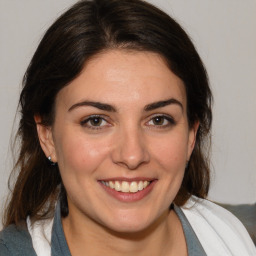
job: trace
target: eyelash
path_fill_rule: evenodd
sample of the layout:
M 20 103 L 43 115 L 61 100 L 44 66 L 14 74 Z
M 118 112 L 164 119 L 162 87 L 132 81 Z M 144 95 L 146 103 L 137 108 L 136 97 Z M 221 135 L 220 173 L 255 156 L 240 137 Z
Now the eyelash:
M 106 119 L 100 115 L 92 115 L 90 116 L 84 120 L 83 119 L 80 123 L 82 127 L 83 126 L 90 129 L 95 130 L 103 129 L 102 128 L 102 126 L 95 126 L 91 124 L 92 125 L 88 125 L 88 123 L 96 119 L 100 120 L 101 123 L 102 121 L 108 123 L 110 122 L 106 121 Z
M 109 124 L 108 126 L 112 125 L 106 120 L 106 118 L 100 115 L 92 115 L 87 118 L 83 120 L 80 122 L 81 126 L 94 130 L 99 130 L 104 128 L 106 124 Z M 146 122 L 147 126 L 154 126 L 154 127 L 162 129 L 167 128 L 176 124 L 176 121 L 171 117 L 167 115 L 163 115 L 160 114 L 156 115 L 152 116 L 154 117 L 150 117 L 149 121 Z M 148 123 L 156 121 L 157 118 L 162 118 L 164 119 L 163 122 L 167 122 L 167 124 L 159 124 L 161 125 L 154 124 L 150 124 Z M 94 122 L 97 118 L 100 123 L 100 125 L 99 126 L 90 124 L 88 124 L 94 120 Z M 102 125 L 101 125 L 103 121 L 104 122 L 107 123 Z
M 167 122 L 167 123 L 163 125 L 163 124 L 158 125 L 156 124 L 151 124 L 148 126 L 154 126 L 154 127 L 162 129 L 167 128 L 176 124 L 176 121 L 171 117 L 167 115 L 159 114 L 152 116 L 151 118 L 150 116 L 150 120 L 146 123 L 155 122 L 153 121 L 157 119 L 158 118 L 162 118 L 164 119 L 163 122 Z

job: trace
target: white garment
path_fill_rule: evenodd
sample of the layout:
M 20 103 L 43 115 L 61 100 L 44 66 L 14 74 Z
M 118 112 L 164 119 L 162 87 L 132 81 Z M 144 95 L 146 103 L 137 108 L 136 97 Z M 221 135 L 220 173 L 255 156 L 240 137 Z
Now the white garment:
M 231 213 L 225 209 L 207 200 L 199 199 L 193 196 L 188 201 L 185 205 L 181 208 L 187 218 L 198 238 L 207 255 L 210 256 L 256 256 L 256 249 L 247 231 L 241 222 Z
M 51 237 L 53 222 L 53 218 L 51 219 L 37 221 L 32 224 L 30 219 L 31 218 L 27 217 L 27 224 L 28 230 L 32 239 L 32 241 L 33 247 L 37 255 L 38 256 L 51 256 Z
M 208 256 L 256 256 L 256 249 L 248 233 L 242 223 L 233 215 L 225 209 L 207 200 L 197 198 L 193 195 L 181 209 L 184 213 L 192 227 L 205 251 Z M 27 221 L 28 229 L 32 239 L 33 246 L 38 256 L 51 256 L 51 232 L 53 224 L 53 219 L 49 220 L 38 221 L 32 225 L 28 216 Z

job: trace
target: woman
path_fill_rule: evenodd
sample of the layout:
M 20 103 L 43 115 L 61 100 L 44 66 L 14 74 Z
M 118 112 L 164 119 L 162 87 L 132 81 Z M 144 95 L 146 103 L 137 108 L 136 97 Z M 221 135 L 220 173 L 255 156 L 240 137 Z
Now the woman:
M 66 12 L 49 28 L 36 51 L 25 75 L 20 99 L 21 117 L 18 134 L 21 140 L 20 154 L 16 166 L 19 172 L 9 205 L 6 210 L 3 230 L 0 237 L 0 255 L 198 255 L 256 255 L 253 244 L 241 223 L 228 212 L 206 200 L 210 182 L 208 155 L 208 143 L 211 124 L 211 104 L 212 98 L 205 69 L 191 41 L 179 25 L 166 14 L 151 5 L 139 0 L 95 0 L 79 2 Z

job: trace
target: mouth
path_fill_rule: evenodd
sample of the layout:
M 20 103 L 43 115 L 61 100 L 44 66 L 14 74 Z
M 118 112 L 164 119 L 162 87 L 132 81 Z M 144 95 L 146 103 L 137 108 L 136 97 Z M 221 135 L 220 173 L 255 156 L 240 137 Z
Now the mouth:
M 115 178 L 115 179 L 104 180 L 100 180 L 98 181 L 99 183 L 107 193 L 108 194 L 118 200 L 124 202 L 133 202 L 141 200 L 149 195 L 153 189 L 157 181 L 157 179 L 138 178 L 132 179 Z
M 152 181 L 143 180 L 137 181 L 116 181 L 112 180 L 114 181 L 100 181 L 103 185 L 112 189 L 118 192 L 127 193 L 136 193 L 143 190 L 147 187 L 149 186 Z

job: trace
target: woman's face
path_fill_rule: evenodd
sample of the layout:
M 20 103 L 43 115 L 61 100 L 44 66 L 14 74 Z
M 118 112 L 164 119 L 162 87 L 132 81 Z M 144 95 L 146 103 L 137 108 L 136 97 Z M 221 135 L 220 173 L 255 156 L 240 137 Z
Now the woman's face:
M 111 50 L 96 56 L 86 64 L 81 74 L 67 86 L 60 91 L 56 99 L 56 117 L 53 128 L 49 130 L 42 145 L 47 156 L 51 154 L 52 160 L 57 161 L 68 197 L 69 217 L 88 220 L 119 232 L 131 232 L 143 230 L 148 227 L 166 214 L 180 187 L 183 177 L 186 163 L 193 149 L 197 126 L 189 130 L 186 112 L 186 96 L 183 83 L 166 65 L 162 58 L 155 53 L 118 50 Z

